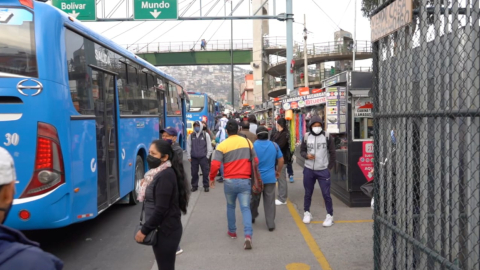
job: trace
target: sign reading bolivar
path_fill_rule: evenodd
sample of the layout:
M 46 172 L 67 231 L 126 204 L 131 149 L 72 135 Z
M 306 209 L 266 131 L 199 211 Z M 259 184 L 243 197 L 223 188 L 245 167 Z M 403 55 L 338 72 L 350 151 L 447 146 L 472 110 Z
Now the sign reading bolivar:
M 134 0 L 134 20 L 167 20 L 178 19 L 178 7 L 177 0 Z

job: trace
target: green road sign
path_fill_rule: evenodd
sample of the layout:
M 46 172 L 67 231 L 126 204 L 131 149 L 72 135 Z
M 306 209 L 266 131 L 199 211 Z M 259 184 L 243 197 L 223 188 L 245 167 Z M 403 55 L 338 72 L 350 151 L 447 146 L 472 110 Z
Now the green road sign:
M 178 19 L 178 7 L 177 0 L 134 0 L 134 20 L 169 20 Z
M 52 0 L 53 7 L 54 6 L 69 14 L 71 16 L 81 21 L 96 21 L 96 5 L 95 0 Z

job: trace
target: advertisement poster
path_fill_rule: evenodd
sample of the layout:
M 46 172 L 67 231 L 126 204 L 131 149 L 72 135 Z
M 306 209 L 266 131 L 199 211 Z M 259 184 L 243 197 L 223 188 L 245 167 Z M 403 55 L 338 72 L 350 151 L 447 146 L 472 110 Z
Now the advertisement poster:
M 373 168 L 374 156 L 374 145 L 373 141 L 364 141 L 363 144 L 363 155 L 359 158 L 358 165 L 368 182 L 372 181 L 373 179 L 373 175 L 371 172 Z
M 372 111 L 373 107 L 373 103 L 371 98 L 359 98 L 355 100 L 355 107 L 354 116 L 358 118 L 372 118 L 373 116 Z
M 311 106 L 319 105 L 321 104 L 325 104 L 327 100 L 326 97 L 326 93 L 321 92 L 323 93 L 312 94 L 303 96 L 299 96 L 285 99 L 286 100 L 282 100 L 282 108 L 285 110 L 300 108 Z
M 327 127 L 327 131 L 331 133 L 341 133 L 346 132 L 346 113 L 347 109 L 346 104 L 346 96 L 345 98 L 346 88 L 344 87 L 330 87 L 326 89 L 327 96 L 326 113 Z

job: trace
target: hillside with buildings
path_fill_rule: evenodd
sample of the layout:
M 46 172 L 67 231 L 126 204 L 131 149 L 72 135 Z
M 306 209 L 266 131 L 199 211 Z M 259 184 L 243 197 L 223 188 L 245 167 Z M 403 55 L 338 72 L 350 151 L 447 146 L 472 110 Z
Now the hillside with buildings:
M 210 66 L 181 66 L 159 67 L 161 70 L 171 75 L 180 81 L 188 92 L 201 92 L 210 94 L 215 100 L 223 102 L 224 101 L 231 101 L 231 67 L 223 65 L 214 65 Z M 241 85 L 245 79 L 245 74 L 247 74 L 251 71 L 235 65 L 234 70 L 234 77 L 235 105 L 238 105 Z

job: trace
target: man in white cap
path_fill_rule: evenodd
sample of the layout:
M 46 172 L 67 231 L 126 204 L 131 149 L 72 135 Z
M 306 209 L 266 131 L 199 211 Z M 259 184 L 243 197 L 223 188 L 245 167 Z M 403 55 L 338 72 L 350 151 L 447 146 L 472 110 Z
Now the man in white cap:
M 54 256 L 41 250 L 38 243 L 28 240 L 21 232 L 3 225 L 12 206 L 15 190 L 15 185 L 16 177 L 13 159 L 6 149 L 0 147 L 0 270 L 11 270 L 15 269 L 28 270 L 59 270 L 63 269 L 63 262 Z

